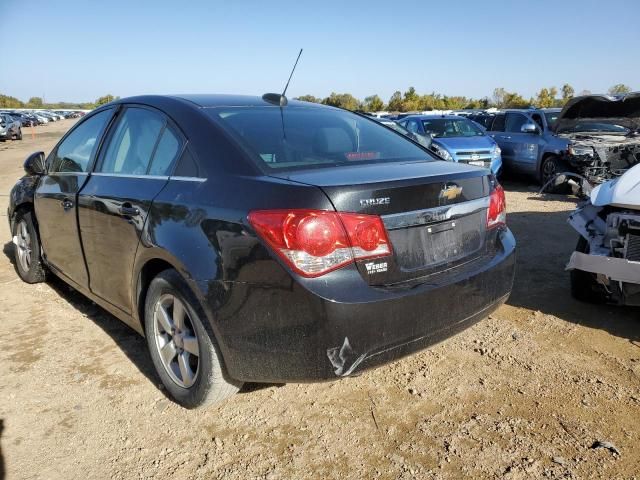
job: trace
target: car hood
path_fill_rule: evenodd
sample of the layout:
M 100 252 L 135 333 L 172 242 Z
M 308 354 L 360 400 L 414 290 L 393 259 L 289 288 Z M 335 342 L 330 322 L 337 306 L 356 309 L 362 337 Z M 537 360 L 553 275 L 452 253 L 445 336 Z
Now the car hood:
M 556 133 L 567 133 L 577 123 L 585 121 L 598 121 L 617 124 L 633 130 L 640 128 L 640 92 L 634 92 L 622 96 L 594 95 L 581 96 L 569 100 L 561 112 L 555 126 Z
M 602 184 L 593 189 L 590 196 L 591 203 L 595 206 L 603 207 L 608 205 L 637 210 L 640 210 L 640 163 L 628 170 L 620 177 Z
M 462 137 L 442 137 L 434 138 L 433 142 L 442 146 L 451 151 L 466 150 L 491 149 L 496 144 L 490 137 L 485 135 L 486 136 Z

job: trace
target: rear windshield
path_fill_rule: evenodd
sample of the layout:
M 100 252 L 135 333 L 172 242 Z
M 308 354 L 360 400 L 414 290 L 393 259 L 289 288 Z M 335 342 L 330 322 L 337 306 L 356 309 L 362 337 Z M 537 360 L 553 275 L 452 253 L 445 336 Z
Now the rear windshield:
M 296 170 L 368 163 L 379 163 L 413 161 L 432 161 L 434 157 L 408 140 L 373 121 L 348 112 L 340 110 L 288 106 L 283 108 L 273 107 L 231 107 L 207 109 L 208 113 L 229 130 L 253 155 L 262 166 L 275 170 Z

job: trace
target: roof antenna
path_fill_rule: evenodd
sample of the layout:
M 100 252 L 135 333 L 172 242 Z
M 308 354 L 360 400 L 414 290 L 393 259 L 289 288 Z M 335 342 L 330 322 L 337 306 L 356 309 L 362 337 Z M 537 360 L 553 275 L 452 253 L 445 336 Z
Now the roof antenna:
M 292 77 L 302 53 L 303 49 L 301 48 L 294 65 L 288 80 L 282 93 L 283 94 L 271 93 L 267 93 L 262 96 L 262 99 L 268 102 L 281 107 L 288 105 L 288 100 L 285 95 Z

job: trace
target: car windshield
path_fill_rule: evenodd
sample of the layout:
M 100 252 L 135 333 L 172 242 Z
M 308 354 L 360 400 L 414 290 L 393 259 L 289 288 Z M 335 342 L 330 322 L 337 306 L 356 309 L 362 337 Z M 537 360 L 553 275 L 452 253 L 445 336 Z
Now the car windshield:
M 436 160 L 431 155 L 403 137 L 383 127 L 376 122 L 342 110 L 289 106 L 284 108 L 272 107 L 232 107 L 207 109 L 208 113 L 221 124 L 249 150 L 260 165 L 272 170 L 295 170 L 367 163 L 379 163 Z
M 480 136 L 485 135 L 483 131 L 471 121 L 463 118 L 450 119 L 444 118 L 434 119 L 422 120 L 423 125 L 426 132 L 437 138 L 448 137 L 467 137 Z
M 601 122 L 580 122 L 567 128 L 562 129 L 562 133 L 576 133 L 580 132 L 591 133 L 600 132 L 616 134 L 626 134 L 630 132 L 630 130 L 623 126 L 611 123 Z
M 554 127 L 558 119 L 560 112 L 544 112 L 545 117 L 548 125 L 551 129 Z

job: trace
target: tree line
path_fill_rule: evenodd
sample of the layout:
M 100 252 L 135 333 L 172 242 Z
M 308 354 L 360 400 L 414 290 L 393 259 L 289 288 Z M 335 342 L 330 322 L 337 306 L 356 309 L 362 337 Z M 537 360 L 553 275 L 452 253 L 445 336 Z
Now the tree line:
M 510 92 L 501 87 L 494 89 L 492 96 L 476 99 L 463 96 L 448 96 L 433 92 L 429 94 L 419 95 L 413 86 L 404 92 L 395 91 L 386 103 L 377 95 L 368 96 L 361 100 L 348 93 L 331 93 L 328 97 L 320 98 L 310 95 L 303 95 L 296 98 L 299 100 L 329 105 L 346 109 L 370 112 L 383 111 L 407 112 L 412 111 L 472 109 L 484 109 L 492 107 L 501 108 L 526 108 L 532 106 L 540 108 L 561 107 L 570 99 L 574 97 L 575 92 L 573 87 L 568 84 L 564 84 L 559 91 L 556 87 L 544 87 L 533 97 L 526 99 L 516 92 Z M 68 102 L 46 103 L 39 97 L 31 97 L 27 102 L 23 102 L 16 98 L 0 94 L 0 108 L 92 109 L 120 98 L 109 94 L 100 97 L 93 102 L 78 103 Z M 617 84 L 608 89 L 608 93 L 613 95 L 631 92 L 632 88 L 624 84 Z M 589 90 L 583 90 L 580 95 L 592 94 Z
M 532 106 L 540 108 L 561 107 L 569 100 L 574 97 L 575 92 L 573 87 L 568 84 L 564 84 L 559 91 L 556 87 L 544 87 L 533 97 L 526 99 L 516 92 L 510 92 L 501 87 L 494 89 L 492 96 L 476 99 L 463 96 L 450 96 L 434 93 L 419 95 L 413 86 L 404 92 L 395 91 L 386 103 L 377 95 L 371 95 L 361 100 L 348 93 L 331 93 L 328 97 L 320 98 L 310 95 L 304 95 L 296 98 L 299 100 L 328 105 L 351 110 L 357 110 L 369 112 L 384 111 L 406 112 L 413 111 L 476 109 L 484 109 L 492 107 L 501 108 L 527 108 Z M 624 84 L 616 84 L 608 90 L 609 95 L 622 94 L 631 92 L 631 88 Z M 584 90 L 579 95 L 589 95 L 590 91 Z
M 76 109 L 81 110 L 90 110 L 119 98 L 110 94 L 105 95 L 100 97 L 93 102 L 63 102 L 47 103 L 40 97 L 31 97 L 26 103 L 12 96 L 0 94 L 0 108 L 22 108 L 45 109 L 49 109 L 72 110 Z

